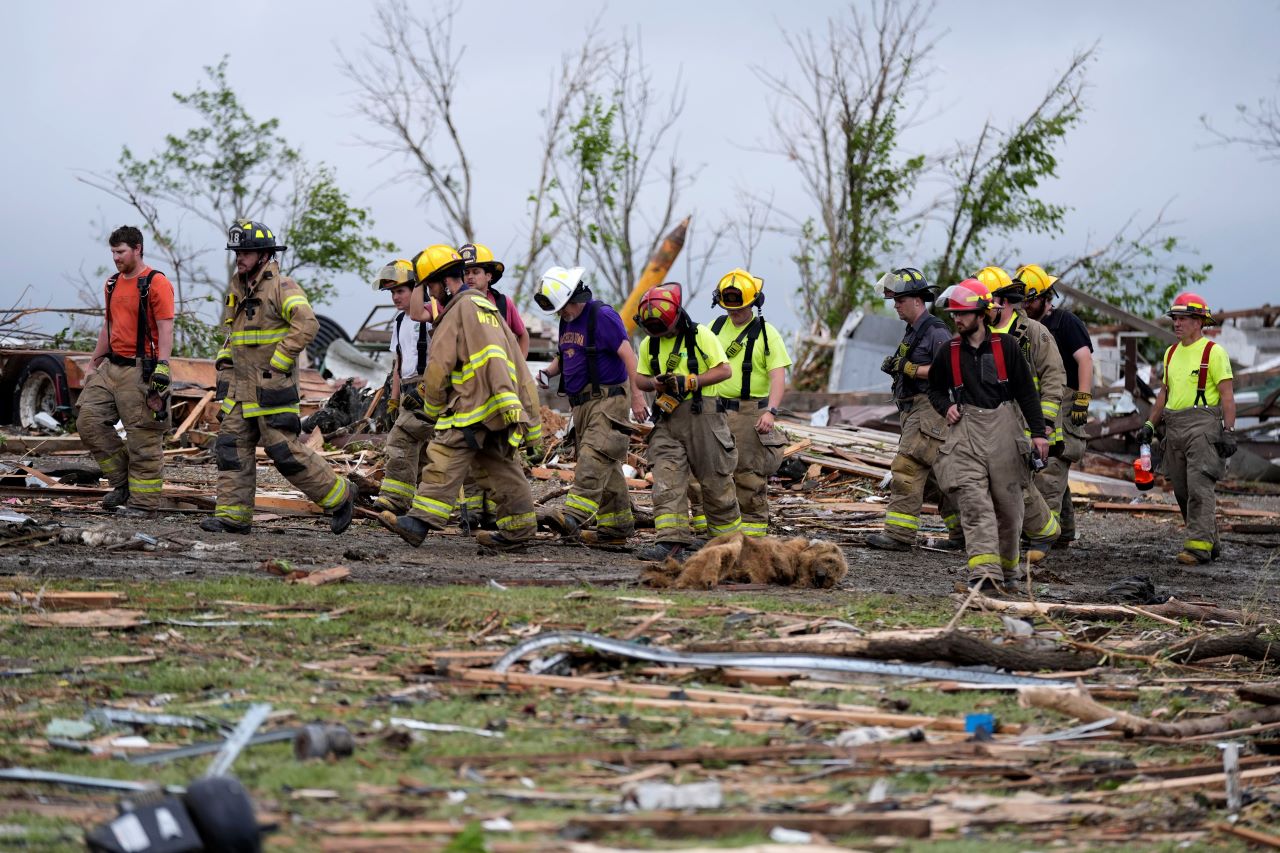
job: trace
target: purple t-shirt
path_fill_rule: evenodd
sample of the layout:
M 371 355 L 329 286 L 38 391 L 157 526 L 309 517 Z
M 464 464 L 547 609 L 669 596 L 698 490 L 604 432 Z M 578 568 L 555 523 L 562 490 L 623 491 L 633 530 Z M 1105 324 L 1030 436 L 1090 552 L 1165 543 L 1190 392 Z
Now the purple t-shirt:
M 612 307 L 603 303 L 589 303 L 575 320 L 561 324 L 559 348 L 566 393 L 577 394 L 591 386 L 586 362 L 587 330 L 588 318 L 593 304 L 597 305 L 594 342 L 597 352 L 598 380 L 601 386 L 627 384 L 628 377 L 625 365 L 617 354 L 618 348 L 628 337 L 620 317 Z

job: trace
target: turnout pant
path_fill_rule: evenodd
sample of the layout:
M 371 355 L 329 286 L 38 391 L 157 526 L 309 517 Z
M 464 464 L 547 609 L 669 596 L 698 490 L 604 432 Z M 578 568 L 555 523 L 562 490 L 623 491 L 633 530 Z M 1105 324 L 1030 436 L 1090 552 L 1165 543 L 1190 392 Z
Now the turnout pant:
M 217 498 L 214 515 L 240 525 L 251 524 L 256 490 L 256 447 L 262 446 L 280 474 L 310 500 L 326 511 L 332 511 L 354 495 L 352 484 L 334 474 L 330 466 L 314 451 L 298 441 L 298 417 L 290 414 L 244 418 L 242 404 L 237 402 L 223 418 L 215 445 L 215 458 L 218 470 Z
M 1033 482 L 1049 507 L 1059 518 L 1061 536 L 1071 540 L 1075 535 L 1075 522 L 1069 487 L 1069 472 L 1071 465 L 1082 460 L 1086 444 L 1084 429 L 1071 423 L 1068 412 L 1059 416 L 1059 425 L 1064 437 L 1062 455 L 1048 459 L 1045 469 L 1033 478 Z
M 441 530 L 445 527 L 457 501 L 460 488 L 469 473 L 474 470 L 477 481 L 492 489 L 497 503 L 497 526 L 507 540 L 516 541 L 532 539 L 536 530 L 534 507 L 530 486 L 517 456 L 519 446 L 509 441 L 511 429 L 496 431 L 478 426 L 471 429 L 450 428 L 436 433 L 427 450 L 427 462 L 421 472 L 415 495 L 408 515 L 423 521 L 434 530 Z
M 1025 507 L 1023 493 L 1029 485 L 1030 473 L 1025 461 L 1031 445 L 1024 432 L 1020 416 L 1012 403 L 1005 403 L 995 409 L 984 409 L 969 405 L 963 406 L 961 421 L 949 428 L 947 439 L 939 449 L 935 468 L 940 486 L 959 509 L 965 539 L 970 581 L 1015 579 L 1019 563 L 1019 541 Z
M 670 416 L 663 416 L 655 425 L 649 437 L 648 459 L 653 469 L 653 500 L 655 528 L 659 542 L 686 545 L 693 543 L 689 520 L 688 485 L 691 473 L 698 480 L 708 523 L 708 533 L 713 537 L 740 530 L 741 519 L 732 475 L 737 462 L 733 439 L 724 413 L 715 410 L 715 399 L 703 400 L 703 413 L 694 415 L 691 402 L 682 403 Z
M 599 531 L 618 537 L 628 537 L 634 532 L 635 524 L 622 465 L 626 459 L 632 429 L 629 425 L 630 402 L 626 393 L 609 397 L 605 396 L 589 399 L 573 408 L 572 416 L 575 427 L 577 460 L 574 480 L 565 502 L 566 513 L 573 516 L 584 528 L 594 521 Z
M 86 382 L 78 401 L 77 430 L 113 488 L 128 485 L 130 505 L 140 509 L 154 510 L 160 507 L 163 478 L 163 436 L 170 423 L 169 415 L 157 421 L 146 401 L 149 386 L 143 382 L 141 366 L 121 366 L 105 360 Z M 125 440 L 121 440 L 114 427 L 117 421 L 123 422 L 126 432 Z
M 420 412 L 402 407 L 384 445 L 386 459 L 383 479 L 377 501 L 390 508 L 398 515 L 407 513 L 415 493 L 420 473 L 426 463 L 427 447 L 433 435 L 433 427 Z
M 785 439 L 777 428 L 764 436 L 754 428 L 761 412 L 754 401 L 742 401 L 742 408 L 725 412 L 737 455 L 737 460 L 733 475 L 737 501 L 741 515 L 741 531 L 748 536 L 765 536 L 768 532 L 769 510 L 767 495 L 767 479 L 776 472 L 781 463 Z
M 1214 547 L 1220 544 L 1216 521 L 1215 483 L 1225 474 L 1225 462 L 1218 454 L 1215 445 L 1222 437 L 1222 408 L 1214 406 L 1189 408 L 1164 412 L 1165 431 L 1162 473 L 1172 482 L 1176 498 L 1186 525 L 1186 537 L 1182 547 L 1203 562 L 1210 561 Z
M 911 399 L 909 408 L 900 412 L 901 434 L 898 450 L 891 465 L 890 499 L 886 509 L 884 528 L 885 534 L 908 544 L 914 544 L 926 491 L 933 477 L 933 470 L 939 449 L 947 433 L 946 421 L 932 406 L 925 395 L 917 395 Z M 939 510 L 945 519 L 952 514 L 940 504 Z M 954 526 L 956 518 L 947 522 L 949 530 Z

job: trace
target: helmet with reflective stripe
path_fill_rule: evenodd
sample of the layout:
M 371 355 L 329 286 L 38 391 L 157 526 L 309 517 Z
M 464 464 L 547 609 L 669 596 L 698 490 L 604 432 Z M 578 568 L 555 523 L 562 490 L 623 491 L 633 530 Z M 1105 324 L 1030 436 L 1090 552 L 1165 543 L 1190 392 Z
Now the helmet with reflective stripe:
M 713 304 L 730 309 L 737 309 L 745 307 L 764 306 L 763 281 L 743 268 L 736 268 L 722 277 L 713 296 Z
M 634 321 L 652 335 L 665 335 L 674 330 L 679 322 L 682 312 L 682 289 L 680 284 L 672 282 L 651 288 L 642 296 Z
M 414 256 L 412 263 L 418 282 L 431 283 L 447 277 L 462 277 L 463 261 L 458 252 L 448 245 L 438 244 L 428 247 Z
M 1043 298 L 1055 295 L 1052 290 L 1054 283 L 1059 279 L 1055 276 L 1049 275 L 1041 266 L 1034 264 L 1027 264 L 1018 268 L 1015 274 L 1015 281 L 1021 282 L 1025 288 L 1025 299 L 1032 299 Z
M 976 279 L 967 279 L 957 284 L 949 287 L 940 294 L 937 300 L 937 305 L 944 310 L 952 313 L 985 312 L 991 307 L 991 294 L 989 288 L 982 282 Z
M 502 276 L 505 269 L 504 264 L 495 260 L 492 251 L 487 247 L 481 244 L 468 243 L 459 247 L 458 251 L 463 261 L 465 267 L 479 266 L 489 272 L 492 277 L 491 283 L 497 282 Z
M 1195 316 L 1203 319 L 1205 325 L 1212 325 L 1216 322 L 1212 316 L 1206 301 L 1202 296 L 1191 292 L 1185 292 L 1178 295 L 1167 314 L 1171 318 L 1182 316 Z
M 248 220 L 239 220 L 228 229 L 228 241 L 226 249 L 238 252 L 243 251 L 285 251 L 288 247 L 278 243 L 272 231 L 265 225 L 259 222 Z
M 591 292 L 582 282 L 585 271 L 583 267 L 566 268 L 559 266 L 552 266 L 544 272 L 535 290 L 533 297 L 536 305 L 546 314 L 554 314 L 571 302 L 590 302 Z
M 929 284 L 923 274 L 916 268 L 898 268 L 880 278 L 878 284 L 886 300 L 902 296 L 915 296 L 929 302 L 935 298 L 937 290 L 935 286 Z
M 413 264 L 407 259 L 397 259 L 384 266 L 374 278 L 372 284 L 375 291 L 389 290 L 402 286 L 415 287 L 418 282 Z

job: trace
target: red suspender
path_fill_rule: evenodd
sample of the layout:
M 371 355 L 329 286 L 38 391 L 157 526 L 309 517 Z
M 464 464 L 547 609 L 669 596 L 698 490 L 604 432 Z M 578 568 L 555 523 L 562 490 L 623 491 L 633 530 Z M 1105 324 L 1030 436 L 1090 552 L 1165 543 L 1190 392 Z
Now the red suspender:
M 953 401 L 958 403 L 963 389 L 963 382 L 960 365 L 960 354 L 961 336 L 955 335 L 950 342 L 950 361 L 953 385 Z M 990 338 L 992 350 L 998 381 L 1002 384 L 1006 384 L 1008 380 L 1005 359 L 1002 344 L 1001 335 L 997 333 L 991 333 Z
M 991 345 L 996 368 L 998 381 L 1003 384 L 1007 383 L 1008 379 L 1005 361 L 1001 339 L 1001 335 L 997 333 L 991 333 Z
M 1214 344 L 1212 340 L 1206 340 L 1202 353 L 1198 376 L 1196 395 L 1193 401 L 1193 406 L 1208 406 L 1205 394 L 1207 385 L 1210 354 Z M 1167 389 L 1170 382 L 1169 369 L 1173 355 L 1179 344 L 1175 343 L 1166 353 L 1165 362 L 1165 374 L 1164 381 Z

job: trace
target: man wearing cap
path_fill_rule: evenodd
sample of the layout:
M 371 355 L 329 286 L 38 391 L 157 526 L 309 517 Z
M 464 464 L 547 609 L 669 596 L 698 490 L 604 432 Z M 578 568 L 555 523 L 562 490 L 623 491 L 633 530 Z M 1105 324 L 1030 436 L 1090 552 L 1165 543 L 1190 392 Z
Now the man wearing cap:
M 947 428 L 943 415 L 934 410 L 927 398 L 929 373 L 935 354 L 949 342 L 951 335 L 944 322 L 929 311 L 927 305 L 937 295 L 935 289 L 916 268 L 900 268 L 884 275 L 879 281 L 885 298 L 893 300 L 895 312 L 907 325 L 901 344 L 882 362 L 881 369 L 892 377 L 893 400 L 899 411 L 901 434 L 897 452 L 891 466 L 890 500 L 886 510 L 883 532 L 867 534 L 866 544 L 881 550 L 908 551 L 914 546 L 927 485 L 935 482 L 932 469 Z M 959 512 L 940 508 L 945 522 L 957 540 L 961 540 Z
M 1221 543 L 1216 521 L 1215 483 L 1225 474 L 1226 460 L 1236 452 L 1237 442 L 1234 430 L 1236 414 L 1231 363 L 1224 347 L 1204 337 L 1203 328 L 1215 322 L 1203 297 L 1190 292 L 1178 295 L 1168 313 L 1179 341 L 1167 349 L 1164 358 L 1165 382 L 1142 429 L 1141 440 L 1148 444 L 1156 434 L 1156 427 L 1164 422 L 1163 455 L 1160 472 L 1170 479 L 1187 529 L 1182 550 L 1175 559 L 1184 566 L 1206 563 L 1221 556 Z

